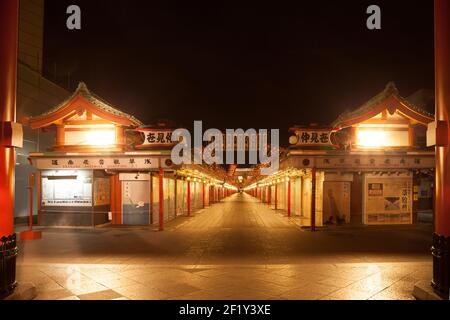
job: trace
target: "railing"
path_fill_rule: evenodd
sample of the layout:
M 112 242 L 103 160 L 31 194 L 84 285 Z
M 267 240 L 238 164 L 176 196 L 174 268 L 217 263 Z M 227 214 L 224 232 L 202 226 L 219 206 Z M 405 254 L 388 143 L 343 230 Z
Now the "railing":
M 2 237 L 0 240 L 0 299 L 8 295 L 13 291 L 16 286 L 16 259 L 18 251 L 16 238 L 16 234 L 6 237 Z

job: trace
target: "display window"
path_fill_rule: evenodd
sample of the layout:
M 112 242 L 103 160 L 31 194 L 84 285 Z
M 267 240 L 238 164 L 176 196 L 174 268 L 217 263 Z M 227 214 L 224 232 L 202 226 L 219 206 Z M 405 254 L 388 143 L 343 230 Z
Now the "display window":
M 77 207 L 92 206 L 92 171 L 86 170 L 47 170 L 42 172 L 42 197 L 41 206 L 72 206 Z

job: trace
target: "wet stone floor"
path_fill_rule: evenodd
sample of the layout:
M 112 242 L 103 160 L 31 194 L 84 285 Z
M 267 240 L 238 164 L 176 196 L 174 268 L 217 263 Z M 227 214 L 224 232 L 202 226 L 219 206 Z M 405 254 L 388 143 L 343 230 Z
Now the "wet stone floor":
M 38 292 L 37 299 L 71 299 L 75 300 L 112 299 L 253 299 L 260 300 L 283 299 L 341 299 L 374 300 L 413 299 L 412 292 L 415 282 L 431 279 L 432 266 L 429 251 L 432 231 L 430 225 L 330 227 L 313 232 L 301 229 L 298 217 L 288 218 L 282 211 L 275 211 L 246 194 L 236 194 L 189 217 L 180 217 L 167 224 L 164 233 L 147 227 L 43 228 L 43 240 L 21 243 L 17 271 L 18 282 L 33 282 Z

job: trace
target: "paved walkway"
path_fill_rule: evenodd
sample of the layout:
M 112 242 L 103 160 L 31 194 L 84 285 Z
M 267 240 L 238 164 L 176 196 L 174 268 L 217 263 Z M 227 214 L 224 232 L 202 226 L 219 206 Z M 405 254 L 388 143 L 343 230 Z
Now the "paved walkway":
M 313 233 L 300 229 L 293 219 L 289 219 L 259 203 L 248 195 L 237 194 L 222 202 L 199 212 L 193 217 L 181 217 L 167 224 L 166 232 L 157 232 L 147 227 L 80 229 L 44 229 L 44 237 L 41 241 L 21 243 L 21 253 L 18 264 L 18 280 L 34 282 L 39 292 L 38 299 L 412 299 L 411 292 L 416 281 L 431 278 L 431 260 L 429 254 L 431 227 L 422 225 L 415 226 L 334 228 Z

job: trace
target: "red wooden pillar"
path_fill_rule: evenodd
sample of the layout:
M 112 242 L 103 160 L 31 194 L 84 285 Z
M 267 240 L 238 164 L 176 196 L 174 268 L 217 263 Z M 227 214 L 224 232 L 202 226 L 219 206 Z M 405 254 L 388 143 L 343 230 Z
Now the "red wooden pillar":
M 41 199 L 42 195 L 41 188 L 42 182 L 41 177 L 41 173 L 40 171 L 36 173 L 36 189 L 37 205 L 37 209 L 38 220 L 37 222 L 39 226 L 41 223 Z
M 0 2 L 0 193 L 1 197 L 0 204 L 0 237 L 12 235 L 14 231 L 13 221 L 14 215 L 14 191 L 15 159 L 15 149 L 8 140 L 8 136 L 3 137 L 3 128 L 16 121 L 16 92 L 17 58 L 18 30 L 18 0 L 4 0 Z
M 287 211 L 288 217 L 291 217 L 291 181 L 288 177 L 288 183 L 287 198 L 288 196 L 287 203 Z
M 208 206 L 212 205 L 211 204 L 211 200 L 212 186 L 209 186 L 208 189 Z
M 277 205 L 278 207 L 278 183 L 275 183 L 275 192 L 274 196 L 275 196 L 274 202 L 275 210 L 279 209 L 278 208 Z
M 121 212 L 122 212 L 121 206 L 122 208 L 121 189 L 121 183 L 119 179 L 119 175 L 115 173 L 115 175 L 110 176 L 110 210 L 112 215 L 112 219 L 111 223 L 114 225 L 120 225 L 122 222 L 122 216 Z
M 150 199 L 149 204 L 150 210 L 150 223 L 152 224 L 155 219 L 154 212 L 154 192 L 153 177 L 153 173 L 151 172 L 149 172 L 149 179 Z
M 202 183 L 202 207 L 205 208 L 205 183 Z
M 191 214 L 191 187 L 190 180 L 188 180 L 187 183 L 187 210 L 188 211 L 187 213 L 189 217 Z
M 311 195 L 311 230 L 314 231 L 315 231 L 316 225 L 316 168 L 314 167 L 313 166 L 311 174 L 312 176 L 312 182 L 311 186 L 312 190 Z
M 28 230 L 20 232 L 20 238 L 23 240 L 37 240 L 42 238 L 42 232 L 40 231 L 33 230 L 33 190 L 35 187 L 35 175 L 34 173 L 30 173 L 28 179 L 29 202 L 29 226 Z
M 450 200 L 450 157 L 449 132 L 450 110 L 450 1 L 446 0 L 435 0 L 435 81 L 436 115 L 437 127 L 441 129 L 436 133 L 436 138 L 440 137 L 444 141 L 437 141 L 436 150 L 435 199 L 435 230 L 434 230 L 432 251 L 433 257 L 433 276 L 432 285 L 436 292 L 446 299 L 449 297 L 450 279 Z
M 268 191 L 268 204 L 270 207 L 271 203 L 271 190 L 272 186 L 270 185 L 269 184 Z
M 164 172 L 163 168 L 160 168 L 159 171 L 159 230 L 162 231 L 164 230 Z

